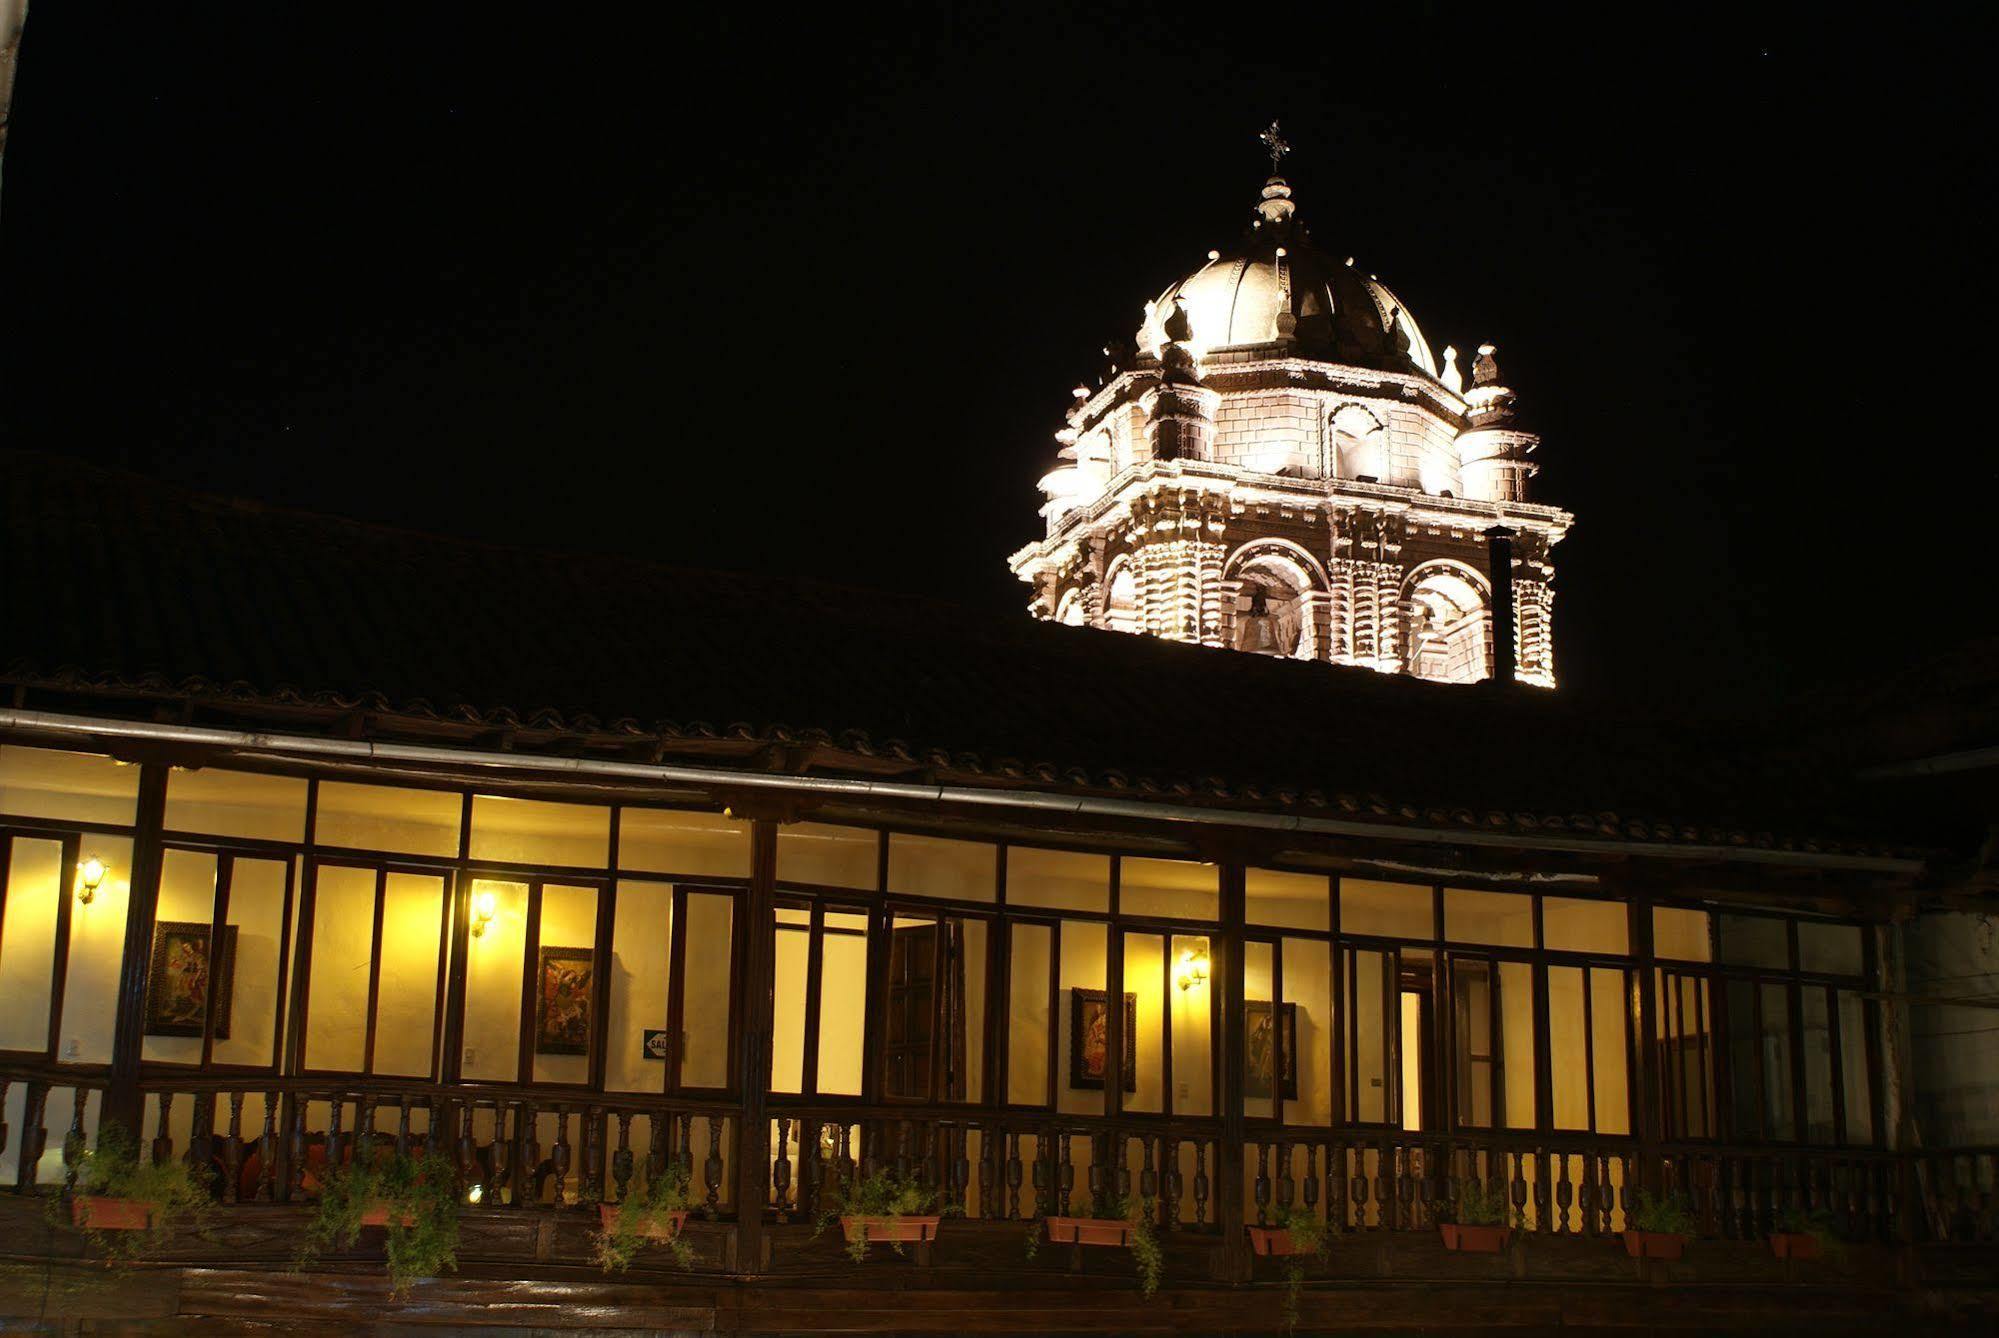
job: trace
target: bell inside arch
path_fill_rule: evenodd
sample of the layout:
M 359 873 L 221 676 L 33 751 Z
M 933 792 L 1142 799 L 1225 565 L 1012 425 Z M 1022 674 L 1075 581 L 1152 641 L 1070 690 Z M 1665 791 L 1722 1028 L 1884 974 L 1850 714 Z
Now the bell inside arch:
M 1269 610 L 1265 590 L 1259 586 L 1252 590 L 1249 608 L 1243 614 L 1243 623 L 1237 639 L 1238 649 L 1256 653 L 1279 654 L 1283 651 L 1274 620 Z

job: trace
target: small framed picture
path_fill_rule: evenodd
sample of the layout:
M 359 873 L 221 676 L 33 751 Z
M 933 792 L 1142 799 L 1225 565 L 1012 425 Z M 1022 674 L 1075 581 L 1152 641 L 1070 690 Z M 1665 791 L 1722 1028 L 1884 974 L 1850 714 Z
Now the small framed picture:
M 542 946 L 539 952 L 535 1022 L 535 1053 L 553 1055 L 586 1055 L 589 1051 L 594 1020 L 595 956 L 593 949 Z
M 147 989 L 144 1035 L 201 1038 L 209 990 L 211 924 L 204 922 L 159 921 L 155 927 Z M 216 975 L 214 1039 L 227 1040 L 230 1034 L 231 999 L 237 927 L 229 924 L 223 928 L 218 962 L 212 965 Z
M 1105 1078 L 1108 1018 L 1107 993 L 1101 990 L 1071 988 L 1069 1086 L 1075 1090 L 1103 1090 Z M 1136 995 L 1127 992 L 1124 996 L 1121 1068 L 1123 1091 L 1136 1091 Z

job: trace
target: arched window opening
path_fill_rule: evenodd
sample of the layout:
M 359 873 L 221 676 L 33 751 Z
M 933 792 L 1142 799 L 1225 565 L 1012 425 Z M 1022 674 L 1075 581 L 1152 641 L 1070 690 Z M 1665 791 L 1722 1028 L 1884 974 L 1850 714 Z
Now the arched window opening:
M 1120 565 L 1109 580 L 1104 607 L 1103 624 L 1107 629 L 1134 634 L 1143 630 L 1134 578 L 1128 566 Z
M 1472 683 L 1489 677 L 1489 663 L 1486 601 L 1482 590 L 1465 575 L 1449 568 L 1439 568 L 1422 575 L 1409 592 L 1408 664 L 1411 674 L 1437 682 Z
M 1277 554 L 1267 554 L 1251 559 L 1239 572 L 1240 587 L 1236 600 L 1234 628 L 1231 644 L 1238 650 L 1283 657 L 1309 657 L 1311 652 L 1305 595 L 1311 584 L 1309 576 L 1293 562 Z
M 1085 621 L 1084 602 L 1079 589 L 1072 587 L 1063 593 L 1059 601 L 1055 615 L 1055 621 L 1061 624 L 1071 626 L 1082 626 Z
M 1369 482 L 1380 482 L 1386 475 L 1385 433 L 1380 422 L 1371 413 L 1357 405 L 1350 404 L 1335 411 L 1328 423 L 1333 470 L 1336 477 Z

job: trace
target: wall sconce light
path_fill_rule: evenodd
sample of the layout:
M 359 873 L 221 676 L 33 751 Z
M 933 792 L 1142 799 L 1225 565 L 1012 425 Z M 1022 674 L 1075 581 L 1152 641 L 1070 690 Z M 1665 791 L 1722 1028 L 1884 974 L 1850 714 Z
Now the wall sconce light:
M 490 891 L 476 893 L 473 900 L 473 919 L 470 932 L 474 938 L 481 937 L 495 917 L 496 911 L 495 895 Z
M 1183 992 L 1195 987 L 1207 985 L 1210 959 L 1205 949 L 1187 948 L 1180 953 L 1175 974 L 1176 983 Z
M 78 870 L 78 899 L 83 904 L 90 904 L 108 873 L 108 865 L 100 858 L 93 855 L 83 860 Z
M 479 1205 L 483 1200 L 483 1184 L 478 1181 L 473 1181 L 466 1190 L 466 1202 L 471 1205 Z

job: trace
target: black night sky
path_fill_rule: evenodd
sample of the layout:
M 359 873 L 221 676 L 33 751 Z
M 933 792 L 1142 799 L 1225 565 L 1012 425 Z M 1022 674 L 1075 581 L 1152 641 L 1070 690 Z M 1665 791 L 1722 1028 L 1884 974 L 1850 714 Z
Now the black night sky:
M 1253 133 L 1277 115 L 1298 150 L 1284 166 L 1317 238 L 1395 285 L 1437 346 L 1491 340 L 1544 441 L 1539 496 L 1580 516 L 1558 556 L 1558 665 L 1573 691 L 1742 699 L 1905 662 L 1991 629 L 1988 350 L 1980 341 L 1990 87 L 1969 34 L 1874 29 L 1845 39 L 1770 19 L 1674 20 L 1671 34 L 1581 29 L 1497 38 L 1450 18 L 1379 30 L 1257 7 L 1090 9 L 1088 18 L 916 10 L 888 16 L 671 6 L 658 18 L 483 6 L 95 5 L 39 0 L 30 9 L 0 203 L 0 439 L 290 506 L 534 546 L 628 551 L 687 565 L 791 573 L 950 598 L 1003 618 L 1027 616 L 1003 558 L 1037 531 L 1035 488 L 1069 395 L 1106 336 L 1132 332 L 1143 302 L 1242 226 L 1265 167 Z

